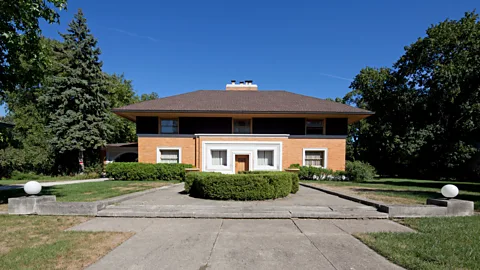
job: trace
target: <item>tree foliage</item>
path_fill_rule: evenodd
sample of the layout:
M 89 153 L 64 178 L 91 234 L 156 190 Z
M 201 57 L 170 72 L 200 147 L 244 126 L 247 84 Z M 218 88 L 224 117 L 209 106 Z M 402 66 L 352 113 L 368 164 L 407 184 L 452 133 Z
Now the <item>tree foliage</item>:
M 346 103 L 374 111 L 375 115 L 352 126 L 350 130 L 349 151 L 350 159 L 358 159 L 367 161 L 374 165 L 381 173 L 397 175 L 410 175 L 439 178 L 455 178 L 478 177 L 477 159 L 480 143 L 480 58 L 480 25 L 477 14 L 470 12 L 459 20 L 446 20 L 429 28 L 425 36 L 405 48 L 405 54 L 390 68 L 364 68 L 355 78 L 351 85 L 352 91 L 344 97 Z
M 108 93 L 106 85 L 106 79 L 102 70 L 102 63 L 99 59 L 100 50 L 97 46 L 97 41 L 89 31 L 83 13 L 80 9 L 70 24 L 66 34 L 60 34 L 64 40 L 63 44 L 54 48 L 58 65 L 57 75 L 52 77 L 47 83 L 47 90 L 41 99 L 45 105 L 48 116 L 48 128 L 52 135 L 51 143 L 57 152 L 66 154 L 70 157 L 80 154 L 79 159 L 83 159 L 83 152 L 93 150 L 105 145 L 110 129 L 107 121 L 108 117 Z
M 19 85 L 23 87 L 38 84 L 43 76 L 42 72 L 45 66 L 45 61 L 42 48 L 40 26 L 40 19 L 44 20 L 48 23 L 58 23 L 60 18 L 57 11 L 66 7 L 66 0 L 25 0 L 5 1 L 0 1 L 0 95 L 3 97 L 6 91 L 14 91 Z M 26 63 L 30 66 L 28 69 L 23 68 Z

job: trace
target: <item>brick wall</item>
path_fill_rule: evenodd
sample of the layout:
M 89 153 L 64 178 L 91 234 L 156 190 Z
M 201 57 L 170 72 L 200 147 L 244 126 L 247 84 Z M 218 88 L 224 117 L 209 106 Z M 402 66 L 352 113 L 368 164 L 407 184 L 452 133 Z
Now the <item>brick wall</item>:
M 201 160 L 202 152 L 201 146 L 203 141 L 281 141 L 283 146 L 282 155 L 283 169 L 287 168 L 292 164 L 302 164 L 303 160 L 303 148 L 328 148 L 327 167 L 334 170 L 345 170 L 346 139 L 311 139 L 289 138 L 266 138 L 256 137 L 252 138 L 236 137 L 199 137 L 196 145 L 195 138 L 154 137 L 138 137 L 138 144 L 139 162 L 152 163 L 156 163 L 157 159 L 157 147 L 181 147 L 182 151 L 182 163 L 190 163 L 198 168 L 202 168 Z M 198 153 L 196 158 L 195 152 Z

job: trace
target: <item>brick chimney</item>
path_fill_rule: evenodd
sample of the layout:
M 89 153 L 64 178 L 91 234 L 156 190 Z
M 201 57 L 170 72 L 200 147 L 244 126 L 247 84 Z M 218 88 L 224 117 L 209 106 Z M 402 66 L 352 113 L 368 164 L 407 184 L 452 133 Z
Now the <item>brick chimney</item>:
M 231 83 L 226 85 L 226 90 L 229 91 L 257 91 L 258 89 L 258 87 L 255 83 L 254 85 L 252 80 L 245 80 L 245 82 L 241 81 L 237 84 L 235 80 L 232 80 Z

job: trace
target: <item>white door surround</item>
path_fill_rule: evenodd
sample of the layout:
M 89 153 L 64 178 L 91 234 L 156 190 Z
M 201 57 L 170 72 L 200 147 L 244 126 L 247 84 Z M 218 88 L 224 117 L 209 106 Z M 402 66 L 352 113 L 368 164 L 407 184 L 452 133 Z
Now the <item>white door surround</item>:
M 282 141 L 204 141 L 202 144 L 202 171 L 211 172 L 218 172 L 230 174 L 235 174 L 235 155 L 249 155 L 249 170 L 253 171 L 258 170 L 282 171 Z M 227 166 L 219 165 L 213 165 L 211 151 L 214 150 L 227 150 Z M 273 151 L 273 166 L 263 165 L 258 165 L 258 150 L 264 150 Z

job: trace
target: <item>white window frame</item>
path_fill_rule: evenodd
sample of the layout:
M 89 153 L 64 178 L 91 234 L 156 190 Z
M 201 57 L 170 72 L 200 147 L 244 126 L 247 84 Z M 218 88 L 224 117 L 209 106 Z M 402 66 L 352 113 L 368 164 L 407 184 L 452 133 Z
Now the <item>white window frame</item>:
M 269 148 L 259 147 L 255 152 L 255 168 L 258 170 L 271 170 L 277 167 L 275 166 L 277 165 L 275 157 L 276 153 L 275 149 Z M 271 165 L 259 165 L 259 161 L 258 152 L 261 151 L 271 151 L 272 153 L 272 160 L 273 164 Z
M 324 164 L 323 168 L 327 168 L 328 164 L 328 148 L 303 148 L 303 152 L 302 165 L 305 166 L 306 166 L 305 156 L 306 158 L 306 152 L 311 151 L 324 151 Z M 315 167 L 323 167 L 321 166 L 312 166 Z
M 157 147 L 156 149 L 157 159 L 157 163 L 163 163 L 161 162 L 161 158 L 160 151 L 163 150 L 178 150 L 178 164 L 182 163 L 182 154 L 181 147 Z
M 211 167 L 215 169 L 223 169 L 228 168 L 229 164 L 230 164 L 229 153 L 228 149 L 216 148 L 211 148 L 208 155 L 208 160 L 209 164 L 212 164 Z M 213 159 L 212 151 L 225 151 L 226 153 L 226 165 L 213 165 Z

